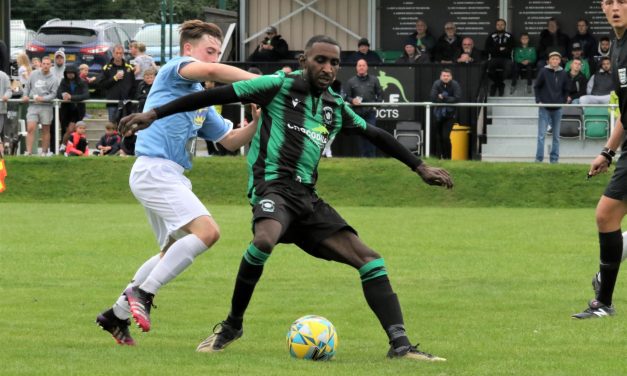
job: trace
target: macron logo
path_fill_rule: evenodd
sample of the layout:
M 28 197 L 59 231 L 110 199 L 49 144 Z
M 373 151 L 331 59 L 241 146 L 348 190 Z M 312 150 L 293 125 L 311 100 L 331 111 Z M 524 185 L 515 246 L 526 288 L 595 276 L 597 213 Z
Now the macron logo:
M 297 106 L 300 102 L 300 100 L 295 98 L 292 98 L 292 102 L 293 108 L 296 108 Z

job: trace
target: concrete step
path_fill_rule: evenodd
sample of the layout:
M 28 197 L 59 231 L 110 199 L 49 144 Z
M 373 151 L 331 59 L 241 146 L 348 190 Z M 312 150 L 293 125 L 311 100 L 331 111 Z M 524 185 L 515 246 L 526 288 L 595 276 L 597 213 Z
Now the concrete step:
M 529 125 L 533 124 L 537 127 L 538 122 L 538 118 L 537 114 L 535 115 L 521 115 L 516 117 L 500 115 L 490 117 L 488 118 L 492 120 L 492 124 L 488 125 L 488 130 L 491 125 L 509 125 L 513 126 L 524 125 Z

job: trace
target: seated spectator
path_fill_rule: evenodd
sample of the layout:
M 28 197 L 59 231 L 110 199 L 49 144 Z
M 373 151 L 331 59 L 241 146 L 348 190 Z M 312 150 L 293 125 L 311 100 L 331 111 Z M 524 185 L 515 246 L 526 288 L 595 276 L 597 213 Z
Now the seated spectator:
M 88 76 L 89 70 L 89 66 L 86 64 L 81 64 L 79 67 L 79 75 L 80 79 L 84 81 L 87 85 L 92 84 L 96 81 L 97 77 L 90 77 Z
M 427 53 L 427 56 L 432 56 L 433 50 L 436 43 L 435 39 L 428 29 L 428 26 L 424 20 L 418 19 L 416 22 L 416 31 L 409 35 L 405 40 L 404 45 L 410 44 L 416 47 L 421 54 Z
M 515 42 L 513 36 L 506 31 L 506 22 L 502 19 L 498 19 L 495 24 L 496 30 L 487 37 L 485 45 L 485 51 L 489 60 L 487 67 L 489 76 L 493 83 L 490 89 L 490 95 L 495 96 L 498 89 L 499 96 L 504 96 L 504 78 L 512 76 L 514 69 L 514 63 L 511 58 Z M 515 86 L 512 86 L 512 93 Z
M 529 45 L 529 34 L 525 32 L 520 35 L 520 46 L 515 48 L 513 57 L 515 62 L 513 75 L 512 76 L 512 90 L 515 90 L 519 76 L 524 74 L 527 80 L 527 93 L 531 95 L 532 89 L 532 83 L 535 65 L 537 60 L 536 49 Z
M 600 38 L 598 48 L 596 52 L 592 58 L 592 71 L 597 71 L 600 67 L 601 60 L 605 57 L 610 57 L 611 43 L 610 38 L 606 36 Z
M 577 104 L 580 103 L 580 97 L 586 95 L 587 85 L 588 80 L 581 71 L 582 63 L 582 58 L 576 58 L 568 62 L 570 63 L 568 73 L 568 77 L 570 81 L 570 86 L 567 103 Z
M 100 139 L 96 146 L 97 150 L 93 151 L 94 155 L 104 156 L 106 155 L 110 156 L 115 155 L 119 152 L 121 139 L 117 132 L 116 125 L 112 123 L 107 123 L 105 127 L 105 133 Z
M 582 49 L 582 57 L 586 59 L 590 59 L 597 53 L 598 43 L 595 37 L 590 33 L 589 28 L 589 21 L 583 18 L 582 18 L 577 21 L 577 32 L 571 40 L 572 43 L 579 43 Z
M 131 129 L 124 134 L 122 139 L 120 143 L 120 147 L 119 156 L 135 156 L 135 145 L 137 136 L 133 132 Z
M 456 25 L 452 22 L 447 22 L 444 27 L 445 31 L 443 35 L 437 40 L 433 50 L 433 61 L 443 64 L 453 64 L 462 52 L 462 39 L 456 32 Z
M 570 54 L 569 48 L 570 46 L 570 41 L 567 35 L 563 34 L 559 29 L 559 25 L 557 21 L 553 16 L 547 22 L 547 28 L 540 33 L 540 39 L 537 52 L 538 54 L 538 68 L 544 67 L 548 58 L 549 53 L 554 51 L 559 52 L 562 59 L 562 64 L 566 63 Z
M 582 96 L 580 99 L 580 104 L 608 104 L 610 99 L 610 94 L 613 89 L 613 81 L 611 69 L 610 57 L 603 57 L 601 60 L 601 68 L 589 79 L 587 86 L 587 95 Z
M 358 50 L 346 59 L 345 63 L 356 64 L 359 60 L 364 59 L 369 64 L 375 64 L 375 65 L 383 63 L 382 58 L 375 52 L 370 49 L 370 44 L 367 38 L 361 38 L 358 42 Z
M 403 54 L 396 60 L 395 64 L 413 64 L 430 63 L 430 58 L 428 52 L 421 52 L 414 44 L 410 43 L 405 43 Z
M 142 81 L 139 83 L 136 94 L 135 99 L 138 100 L 138 112 L 143 112 L 143 110 L 146 100 L 151 88 L 157 73 L 156 69 L 151 67 L 145 70 Z
M 288 43 L 282 37 L 274 26 L 270 26 L 266 28 L 266 36 L 249 57 L 249 61 L 277 61 L 290 58 Z
M 590 67 L 588 62 L 583 56 L 583 51 L 581 45 L 577 42 L 571 44 L 571 51 L 572 59 L 567 62 L 565 66 L 565 70 L 568 71 L 573 60 L 577 59 L 581 60 L 582 65 L 581 68 L 581 72 L 588 80 L 590 77 Z
M 71 134 L 67 142 L 66 150 L 65 152 L 67 156 L 88 156 L 89 154 L 88 142 L 86 138 L 86 124 L 82 121 L 76 122 L 76 131 Z
M 285 74 L 289 74 L 293 72 L 293 68 L 291 66 L 287 65 L 286 65 L 281 68 L 281 69 Z M 258 73 L 261 75 L 262 75 L 262 73 Z
M 462 41 L 462 49 L 461 53 L 455 62 L 462 64 L 466 63 L 480 63 L 482 60 L 482 54 L 479 50 L 474 48 L 474 43 L 473 39 L 469 37 L 465 37 Z
M 73 64 L 68 64 L 65 68 L 64 77 L 61 81 L 58 88 L 56 97 L 63 100 L 59 112 L 59 116 L 61 124 L 61 133 L 63 136 L 61 146 L 63 147 L 67 142 L 70 136 L 75 130 L 76 123 L 84 118 L 86 112 L 84 103 L 80 103 L 84 100 L 89 99 L 89 92 L 87 84 L 78 76 L 78 72 L 76 68 Z

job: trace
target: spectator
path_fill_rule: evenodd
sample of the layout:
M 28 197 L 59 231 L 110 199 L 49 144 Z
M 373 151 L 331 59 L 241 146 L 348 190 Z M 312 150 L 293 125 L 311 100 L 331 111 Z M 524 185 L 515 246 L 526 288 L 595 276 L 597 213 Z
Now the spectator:
M 462 49 L 462 38 L 456 34 L 456 25 L 452 22 L 447 22 L 444 27 L 445 32 L 437 41 L 433 51 L 433 58 L 435 62 L 446 64 L 452 64 L 460 56 Z
M 434 106 L 435 130 L 435 156 L 441 159 L 451 159 L 451 148 L 450 135 L 453 125 L 456 121 L 457 113 L 456 107 L 438 106 Z M 460 102 L 462 95 L 462 91 L 461 87 L 457 81 L 453 80 L 453 75 L 451 69 L 445 68 L 441 70 L 440 78 L 433 83 L 430 95 L 431 101 L 437 103 L 456 103 Z
M 89 154 L 88 142 L 86 138 L 86 124 L 82 121 L 76 122 L 76 130 L 72 132 L 68 140 L 66 150 L 66 156 L 88 156 Z
M 379 55 L 375 51 L 370 50 L 370 44 L 367 38 L 361 38 L 358 42 L 358 51 L 355 52 L 346 59 L 345 63 L 356 64 L 359 60 L 363 59 L 369 64 L 380 64 L 384 62 Z
M 598 43 L 595 37 L 590 33 L 589 28 L 589 21 L 583 18 L 582 18 L 577 21 L 577 32 L 571 40 L 572 43 L 579 43 L 582 49 L 583 56 L 582 57 L 586 59 L 591 59 L 595 54 L 597 50 Z
M 561 59 L 561 63 L 565 63 L 570 55 L 569 47 L 570 43 L 568 36 L 562 33 L 559 29 L 559 24 L 555 18 L 551 17 L 547 22 L 547 28 L 540 33 L 540 39 L 538 49 L 538 69 L 544 66 L 548 57 L 551 52 L 555 51 L 559 52 Z
M 4 154 L 4 132 L 5 124 L 8 124 L 7 117 L 7 105 L 8 99 L 12 98 L 13 92 L 11 86 L 11 81 L 8 75 L 4 71 L 0 70 L 0 111 L 0 156 Z
M 28 56 L 24 53 L 18 53 L 16 60 L 18 67 L 18 78 L 22 88 L 26 85 L 26 83 L 32 72 L 32 68 Z
M 560 65 L 562 58 L 561 54 L 556 51 L 551 51 L 548 57 L 548 64 L 540 70 L 534 86 L 536 103 L 541 104 L 561 104 L 566 103 L 569 92 L 569 80 L 566 73 Z M 550 163 L 558 163 L 559 157 L 559 143 L 560 125 L 562 114 L 562 107 L 539 107 L 538 137 L 535 162 L 542 162 L 544 157 L 544 141 L 548 126 L 552 126 L 552 145 L 550 153 Z
M 9 51 L 6 44 L 4 40 L 0 40 L 0 71 L 2 71 L 8 74 L 10 73 Z
M 66 57 L 63 49 L 61 48 L 55 52 L 54 59 L 54 64 L 51 69 L 52 74 L 56 77 L 59 83 L 64 77 L 64 73 L 65 69 Z
M 289 74 L 293 72 L 293 70 L 291 66 L 287 65 L 286 65 L 281 68 L 281 69 L 285 74 Z M 262 75 L 262 73 L 259 74 Z
M 26 155 L 32 155 L 32 151 L 34 140 L 34 133 L 38 124 L 42 124 L 41 134 L 42 156 L 50 156 L 53 154 L 49 152 L 50 140 L 50 127 L 53 116 L 53 107 L 51 102 L 56 96 L 57 90 L 59 82 L 51 71 L 51 61 L 48 56 L 44 56 L 41 61 L 41 69 L 34 71 L 29 78 L 24 89 L 22 100 L 25 103 L 33 101 L 28 108 L 26 117 L 27 123 L 27 132 Z
M 137 92 L 135 97 L 138 101 L 138 112 L 142 112 L 147 98 L 155 78 L 157 73 L 156 69 L 151 67 L 146 70 L 143 75 L 143 80 L 138 84 Z
M 98 78 L 94 77 L 89 77 L 89 66 L 86 64 L 81 64 L 79 67 L 79 78 L 84 81 L 87 85 L 93 84 L 96 80 Z
M 31 59 L 32 69 L 33 71 L 41 68 L 41 59 L 37 58 L 39 57 L 34 57 Z
M 520 35 L 520 46 L 514 49 L 514 61 L 515 63 L 514 68 L 515 70 L 512 75 L 512 94 L 515 90 L 519 76 L 519 75 L 524 74 L 527 80 L 527 93 L 530 94 L 532 90 L 532 84 L 534 69 L 537 58 L 535 48 L 529 45 L 529 34 L 525 32 Z
M 402 56 L 397 59 L 395 63 L 398 64 L 419 64 L 426 63 L 430 62 L 430 58 L 428 52 L 419 50 L 415 45 L 410 43 L 405 43 L 404 50 Z
M 608 104 L 610 99 L 610 94 L 614 87 L 611 69 L 611 62 L 609 57 L 603 57 L 600 64 L 600 68 L 590 79 L 587 84 L 586 94 L 580 98 L 580 104 Z
M 265 29 L 266 36 L 256 48 L 249 58 L 250 61 L 277 61 L 290 58 L 288 43 L 282 37 L 274 26 L 270 26 Z
M 143 77 L 147 69 L 151 68 L 158 69 L 152 56 L 146 54 L 146 44 L 139 42 L 132 42 L 131 45 L 131 51 L 134 58 L 134 69 L 136 85 L 137 87 L 143 81 Z M 153 77 L 154 80 L 154 74 Z
M 80 102 L 89 98 L 89 91 L 87 85 L 78 75 L 78 71 L 74 65 L 70 64 L 65 67 L 64 78 L 60 83 L 58 88 L 56 97 L 63 100 L 59 112 L 59 117 L 61 124 L 61 134 L 63 134 L 62 143 L 62 148 L 67 142 L 70 136 L 75 130 L 75 124 L 83 119 L 85 115 L 85 104 Z
M 490 90 L 490 95 L 495 96 L 498 90 L 499 97 L 504 95 L 504 79 L 511 76 L 514 71 L 514 63 L 512 60 L 512 54 L 515 42 L 513 36 L 505 30 L 506 24 L 505 19 L 498 19 L 495 24 L 496 30 L 487 37 L 485 45 L 485 52 L 488 56 L 489 61 L 487 66 L 489 78 L 493 81 Z
M 610 57 L 611 43 L 610 38 L 606 36 L 600 38 L 598 48 L 596 52 L 592 58 L 593 67 L 592 71 L 596 71 L 600 69 L 601 61 L 604 57 Z
M 346 94 L 346 101 L 354 106 L 358 106 L 363 102 L 380 102 L 382 95 L 382 89 L 377 77 L 368 74 L 368 62 L 364 59 L 360 59 L 356 65 L 356 75 L 350 78 L 345 84 L 344 91 Z M 360 107 L 353 107 L 355 113 L 361 117 L 371 125 L 376 126 L 376 109 L 372 107 Z M 362 157 L 376 157 L 376 149 L 365 137 L 360 137 L 360 149 Z
M 436 43 L 435 39 L 428 29 L 427 23 L 421 19 L 416 20 L 416 31 L 409 35 L 406 39 L 404 45 L 410 44 L 416 47 L 418 51 L 422 54 L 426 53 L 428 57 L 432 56 L 433 50 Z
M 571 44 L 571 51 L 572 59 L 567 62 L 565 66 L 565 69 L 568 73 L 572 60 L 576 59 L 580 59 L 582 63 L 581 72 L 588 80 L 590 77 L 590 66 L 587 59 L 583 58 L 583 50 L 579 42 L 575 42 Z
M 117 132 L 117 128 L 115 124 L 111 123 L 107 123 L 105 127 L 105 133 L 100 139 L 96 146 L 96 150 L 94 151 L 94 155 L 105 156 L 105 155 L 110 156 L 117 155 L 120 149 L 120 145 L 121 139 Z
M 122 139 L 120 143 L 120 156 L 134 156 L 135 154 L 136 134 L 132 130 L 128 130 L 128 131 L 124 133 Z
M 124 53 L 124 48 L 120 45 L 116 45 L 113 49 L 113 57 L 109 63 L 104 66 L 99 78 L 100 87 L 104 90 L 106 99 L 111 100 L 115 100 L 119 102 L 133 98 L 132 97 L 135 81 L 134 68 L 123 59 Z M 119 118 L 118 103 L 107 103 L 108 117 L 109 122 L 117 124 Z
M 581 73 L 582 62 L 582 58 L 575 58 L 569 62 L 570 64 L 568 72 L 568 76 L 570 81 L 570 86 L 567 103 L 577 104 L 580 103 L 580 97 L 586 94 L 586 91 L 588 79 Z
M 466 63 L 480 63 L 482 60 L 482 54 L 479 50 L 474 48 L 474 43 L 473 39 L 469 37 L 462 38 L 462 50 L 460 55 L 455 62 L 463 64 Z

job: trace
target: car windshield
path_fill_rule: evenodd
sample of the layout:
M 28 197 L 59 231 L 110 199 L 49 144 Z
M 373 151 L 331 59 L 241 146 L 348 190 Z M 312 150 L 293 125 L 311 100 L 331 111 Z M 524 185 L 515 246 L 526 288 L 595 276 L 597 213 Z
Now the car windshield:
M 26 43 L 26 30 L 18 29 L 19 30 L 11 29 L 10 33 L 11 43 L 11 48 L 17 48 L 24 47 Z
M 136 35 L 134 39 L 145 44 L 148 47 L 154 47 L 161 46 L 161 27 L 155 27 L 153 28 L 146 28 L 139 31 Z M 172 43 L 174 46 L 178 46 L 179 42 L 178 25 L 172 27 L 173 31 L 173 38 Z M 170 29 L 169 25 L 166 25 L 165 32 L 165 44 L 168 45 L 170 37 Z
M 83 44 L 97 41 L 97 36 L 94 30 L 90 29 L 71 27 L 49 27 L 40 29 L 37 38 L 38 40 L 46 44 Z

